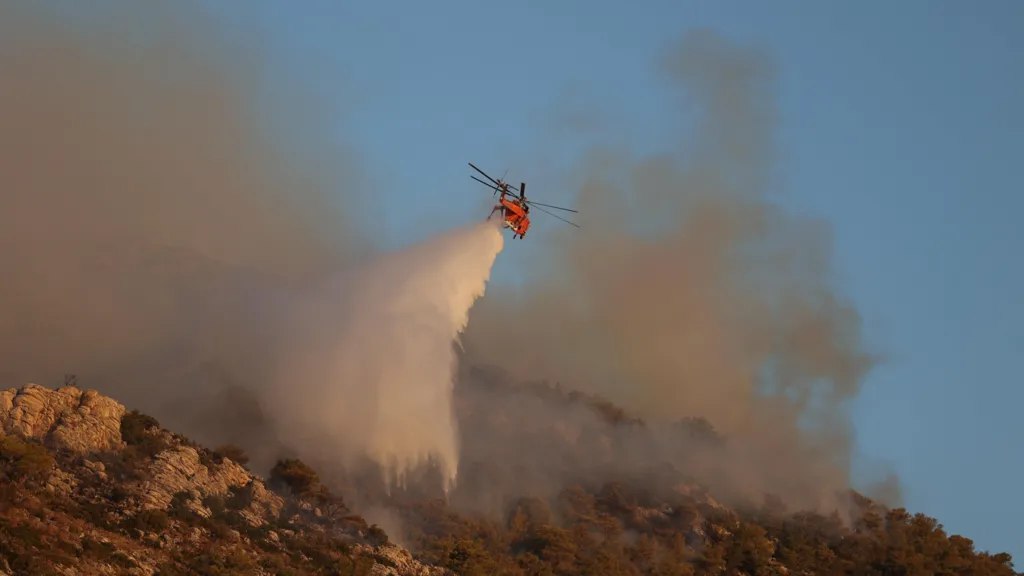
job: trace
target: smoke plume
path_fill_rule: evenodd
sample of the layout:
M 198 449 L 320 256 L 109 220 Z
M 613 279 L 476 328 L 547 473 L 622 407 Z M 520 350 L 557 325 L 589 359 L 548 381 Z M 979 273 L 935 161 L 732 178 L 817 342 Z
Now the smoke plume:
M 497 220 L 446 233 L 377 259 L 299 297 L 284 339 L 278 376 L 265 395 L 286 445 L 301 447 L 306 456 L 344 455 L 351 467 L 366 455 L 383 470 L 390 484 L 403 484 L 408 474 L 429 463 L 437 466 L 447 487 L 453 485 L 458 467 L 457 431 L 452 399 L 457 360 L 453 346 L 467 322 L 470 308 L 484 293 L 492 266 L 504 243 Z
M 96 388 L 130 405 L 158 416 L 163 424 L 212 442 L 262 431 L 256 406 L 234 402 L 247 387 L 267 377 L 276 310 L 287 295 L 366 253 L 361 226 L 341 210 L 352 198 L 352 157 L 339 155 L 332 164 L 312 165 L 298 161 L 333 149 L 326 135 L 310 132 L 296 151 L 281 150 L 264 126 L 265 111 L 256 105 L 260 84 L 251 55 L 221 44 L 201 12 L 182 5 L 120 3 L 109 19 L 92 22 L 80 15 L 73 24 L 40 3 L 4 2 L 0 8 L 0 265 L 0 383 L 13 387 L 30 381 L 57 386 L 67 372 L 76 374 L 80 386 Z
M 461 506 L 498 513 L 515 496 L 554 493 L 567 482 L 618 475 L 653 483 L 665 463 L 736 499 L 774 492 L 800 507 L 827 507 L 830 494 L 849 484 L 850 426 L 845 410 L 873 360 L 861 347 L 857 314 L 829 282 L 829 232 L 822 224 L 792 217 L 772 204 L 775 122 L 771 64 L 757 53 L 703 32 L 689 35 L 664 63 L 664 73 L 681 89 L 680 110 L 697 113 L 694 132 L 682 132 L 677 148 L 655 157 L 635 157 L 617 145 L 595 147 L 563 177 L 577 192 L 582 229 L 550 234 L 536 221 L 530 236 L 546 250 L 529 264 L 534 282 L 482 295 L 503 237 L 488 225 L 457 230 L 396 253 L 375 255 L 368 232 L 343 207 L 361 203 L 358 160 L 313 129 L 284 150 L 265 128 L 256 56 L 219 44 L 201 16 L 181 5 L 123 3 L 118 19 L 68 26 L 33 3 L 0 5 L 0 368 L 0 385 L 57 384 L 66 372 L 208 445 L 232 441 L 249 450 L 253 467 L 265 470 L 286 446 L 313 463 L 370 459 L 396 484 L 428 463 L 449 484 L 458 473 L 454 500 Z M 452 395 L 453 343 L 464 328 L 465 362 L 503 367 L 512 382 L 546 380 L 606 397 L 649 423 L 645 428 L 612 424 L 589 407 L 553 400 L 526 386 L 515 393 L 494 384 L 501 378 L 465 370 Z M 693 426 L 678 423 L 689 416 L 706 418 L 729 442 L 695 441 Z
M 770 63 L 754 50 L 738 47 L 708 32 L 693 32 L 664 60 L 662 69 L 681 91 L 680 108 L 695 115 L 694 132 L 683 134 L 677 150 L 650 158 L 636 158 L 617 147 L 594 147 L 566 181 L 580 182 L 577 204 L 583 229 L 551 235 L 544 244 L 550 255 L 533 263 L 556 272 L 520 289 L 494 290 L 474 313 L 465 339 L 474 361 L 504 367 L 514 378 L 548 381 L 599 394 L 652 423 L 671 423 L 685 417 L 703 417 L 733 443 L 714 458 L 687 468 L 730 495 L 754 496 L 770 490 L 798 506 L 819 507 L 833 492 L 849 486 L 850 429 L 844 403 L 856 394 L 872 358 L 860 347 L 858 314 L 830 286 L 828 230 L 820 223 L 789 216 L 768 200 L 772 189 L 776 116 Z M 516 343 L 514 362 L 502 352 L 509 341 Z M 543 459 L 544 444 L 531 445 L 532 456 Z
M 45 8 L 5 4 L 0 22 L 0 69 L 5 70 L 0 98 L 0 195 L 0 271 L 0 376 L 6 386 L 32 381 L 54 385 L 67 373 L 75 373 L 81 386 L 94 387 L 205 443 L 234 442 L 250 450 L 254 467 L 266 469 L 285 448 L 313 457 L 370 456 L 398 481 L 408 469 L 429 458 L 452 482 L 458 466 L 458 447 L 451 407 L 454 343 L 502 245 L 502 234 L 491 224 L 459 230 L 390 255 L 374 255 L 366 241 L 369 235 L 340 207 L 360 203 L 354 159 L 342 155 L 321 166 L 308 161 L 331 149 L 328 134 L 306 133 L 299 150 L 285 151 L 276 145 L 255 102 L 260 89 L 254 58 L 221 44 L 199 9 L 157 3 L 146 7 L 120 4 L 113 20 L 67 26 Z

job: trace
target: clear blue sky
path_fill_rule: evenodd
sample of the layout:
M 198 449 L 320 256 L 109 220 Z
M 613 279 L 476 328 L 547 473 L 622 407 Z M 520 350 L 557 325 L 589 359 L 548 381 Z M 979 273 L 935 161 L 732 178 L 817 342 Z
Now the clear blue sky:
M 267 56 L 265 100 L 285 114 L 303 113 L 304 122 L 326 123 L 339 142 L 351 143 L 365 161 L 385 211 L 389 243 L 405 242 L 480 216 L 479 189 L 468 179 L 467 160 L 541 188 L 521 150 L 543 130 L 554 101 L 609 113 L 625 142 L 637 150 L 656 149 L 670 136 L 660 114 L 672 112 L 664 84 L 654 72 L 658 56 L 689 28 L 706 27 L 742 44 L 761 46 L 777 65 L 780 110 L 780 174 L 790 210 L 827 219 L 835 229 L 834 267 L 840 287 L 862 312 L 866 342 L 889 358 L 872 373 L 855 409 L 859 451 L 890 463 L 902 478 L 907 508 L 937 517 L 950 530 L 991 551 L 1010 551 L 1024 565 L 1024 2 L 219 2 L 215 10 L 228 28 L 257 28 L 263 39 L 251 47 Z M 331 116 L 309 120 L 300 101 L 292 98 L 299 84 L 334 102 Z M 290 137 L 301 143 L 304 124 L 285 122 Z M 571 196 L 552 190 L 545 199 L 557 204 Z M 450 208 L 444 213 L 433 206 L 440 199 Z M 498 278 L 510 278 L 507 260 Z

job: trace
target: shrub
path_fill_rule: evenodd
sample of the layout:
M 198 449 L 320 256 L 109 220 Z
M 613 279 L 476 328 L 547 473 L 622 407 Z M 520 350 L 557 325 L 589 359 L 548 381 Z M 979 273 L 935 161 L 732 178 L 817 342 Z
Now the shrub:
M 232 486 L 229 490 L 229 494 L 225 502 L 226 507 L 231 510 L 242 510 L 248 507 L 253 502 L 253 490 L 251 485 L 245 486 Z
M 114 565 L 123 568 L 132 569 L 136 567 L 135 561 L 128 555 L 121 551 L 117 551 L 112 554 L 110 559 Z
M 79 505 L 78 514 L 81 518 L 97 527 L 105 529 L 110 529 L 114 527 L 108 518 L 110 508 L 106 503 L 102 502 L 84 502 Z
M 220 457 L 211 451 L 201 447 L 197 449 L 200 463 L 212 472 L 215 465 L 220 464 Z
M 245 466 L 249 461 L 249 457 L 242 448 L 232 444 L 227 444 L 219 447 L 215 450 L 216 454 L 224 458 L 227 458 L 243 466 Z
M 121 485 L 116 485 L 111 488 L 109 499 L 115 503 L 120 503 L 125 501 L 130 495 L 129 491 L 125 487 Z
M 203 505 L 210 509 L 213 518 L 220 518 L 227 510 L 225 498 L 221 495 L 215 494 L 209 494 L 202 499 Z
M 270 475 L 270 481 L 273 486 L 283 486 L 288 488 L 298 497 L 314 495 L 320 487 L 319 477 L 313 469 L 298 459 L 286 459 L 278 461 L 272 469 Z
M 185 576 L 189 573 L 178 567 L 175 563 L 168 561 L 169 562 L 164 562 L 158 565 L 156 569 L 156 576 Z
M 119 483 L 142 479 L 144 468 L 138 465 L 138 461 L 140 456 L 134 449 L 134 447 L 129 446 L 129 448 L 121 451 L 113 451 L 100 455 L 100 461 L 104 464 L 108 478 Z
M 190 493 L 186 491 L 180 491 L 173 494 L 169 507 L 169 515 L 173 518 L 185 521 L 191 520 L 195 514 L 188 504 L 191 499 Z
M 32 480 L 36 481 L 45 479 L 54 466 L 55 461 L 53 455 L 41 444 L 30 442 L 15 436 L 3 436 L 0 440 L 0 464 L 8 477 L 15 481 Z
M 382 528 L 375 524 L 373 524 L 368 529 L 366 534 L 368 540 L 372 545 L 377 546 L 385 545 L 389 543 L 389 539 L 387 534 Z
M 124 414 L 121 419 L 120 428 L 122 438 L 128 445 L 138 445 L 144 443 L 148 436 L 147 431 L 151 429 L 160 427 L 158 421 L 154 418 L 148 415 L 140 413 L 138 410 L 133 410 Z
M 120 429 L 123 440 L 129 445 L 125 452 L 125 456 L 130 462 L 141 457 L 152 457 L 167 448 L 167 442 L 163 436 L 150 432 L 159 428 L 159 423 L 152 417 L 134 410 L 122 416 Z
M 116 550 L 113 544 L 106 542 L 100 542 L 87 536 L 83 538 L 81 543 L 84 555 L 100 561 L 105 562 L 109 560 Z
M 126 521 L 126 527 L 130 529 L 137 529 L 143 532 L 160 532 L 167 529 L 170 523 L 168 515 L 162 510 L 148 509 L 141 511 Z

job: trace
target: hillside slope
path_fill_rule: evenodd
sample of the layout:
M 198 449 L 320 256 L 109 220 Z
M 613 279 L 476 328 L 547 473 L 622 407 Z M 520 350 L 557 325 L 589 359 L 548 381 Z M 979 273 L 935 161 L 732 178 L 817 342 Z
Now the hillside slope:
M 404 550 L 388 543 L 384 532 L 366 522 L 320 484 L 314 471 L 294 460 L 280 461 L 266 482 L 232 459 L 246 460 L 236 448 L 213 452 L 159 427 L 157 422 L 93 391 L 64 387 L 56 390 L 30 385 L 0 393 L 0 572 L 15 574 L 130 574 L 170 576 L 180 574 L 342 574 L 441 575 L 446 571 L 419 564 Z
M 505 442 L 525 447 L 519 461 L 504 457 L 468 460 L 461 487 L 446 500 L 416 486 L 361 501 L 392 513 L 391 535 L 365 521 L 304 462 L 294 459 L 278 460 L 265 479 L 247 470 L 244 451 L 229 445 L 212 451 L 160 427 L 156 421 L 94 391 L 30 385 L 0 392 L 0 574 L 178 574 L 497 575 L 808 575 L 812 574 L 1017 576 L 1009 555 L 977 551 L 969 538 L 947 534 L 935 519 L 898 508 L 891 510 L 851 491 L 848 517 L 785 510 L 783 502 L 769 498 L 757 505 L 724 505 L 705 487 L 673 468 L 634 470 L 632 476 L 598 461 L 598 452 L 612 462 L 641 445 L 622 443 L 615 431 L 644 429 L 645 424 L 602 400 L 543 385 L 509 385 L 479 379 L 459 392 L 461 421 L 478 429 L 486 421 L 492 432 L 479 441 L 499 450 Z M 713 445 L 724 440 L 697 419 L 681 424 L 680 432 Z M 521 422 L 541 409 L 579 416 L 574 419 L 550 419 L 525 430 Z M 551 459 L 537 462 L 547 477 L 523 468 L 543 441 Z M 573 453 L 582 461 L 551 471 L 554 461 Z M 471 456 L 484 445 L 465 447 Z M 389 535 L 404 547 L 388 543 Z
M 470 371 L 461 379 L 457 393 L 465 454 L 459 487 L 447 506 L 442 501 L 396 495 L 390 503 L 403 519 L 398 537 L 424 561 L 468 574 L 488 575 L 575 574 L 688 576 L 744 575 L 1015 575 L 1010 554 L 979 551 L 969 538 L 947 533 L 938 520 L 897 507 L 890 508 L 846 488 L 839 507 L 810 512 L 771 495 L 744 499 L 716 497 L 720 476 L 708 476 L 698 470 L 705 461 L 692 455 L 728 452 L 731 438 L 720 435 L 703 419 L 690 418 L 663 429 L 633 417 L 600 398 L 541 383 L 514 382 L 495 375 Z M 497 515 L 493 510 L 497 492 L 505 505 Z

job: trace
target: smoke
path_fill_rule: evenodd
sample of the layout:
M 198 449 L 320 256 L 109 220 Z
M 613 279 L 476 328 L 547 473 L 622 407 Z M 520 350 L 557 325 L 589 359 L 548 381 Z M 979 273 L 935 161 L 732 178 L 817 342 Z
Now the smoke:
M 642 421 L 602 400 L 540 383 L 524 383 L 486 370 L 471 370 L 464 374 L 457 392 L 463 447 L 460 481 L 450 500 L 460 510 L 501 519 L 520 498 L 531 497 L 554 501 L 567 486 L 582 485 L 596 492 L 608 482 L 620 481 L 672 502 L 681 495 L 707 494 L 736 507 L 756 507 L 763 503 L 767 495 L 779 496 L 793 510 L 843 511 L 844 495 L 837 493 L 846 486 L 836 477 L 829 454 L 816 453 L 809 447 L 800 448 L 800 439 L 778 433 L 757 443 L 747 437 L 718 434 L 704 418 Z
M 358 159 L 313 128 L 285 150 L 264 129 L 258 56 L 218 43 L 201 12 L 182 5 L 123 3 L 117 19 L 70 26 L 38 7 L 7 2 L 0 9 L 0 272 L 0 384 L 57 383 L 66 372 L 204 443 L 236 442 L 250 451 L 254 468 L 264 468 L 287 447 L 314 461 L 348 464 L 367 456 L 397 485 L 428 463 L 449 486 L 458 473 L 456 501 L 474 509 L 496 509 L 513 496 L 550 493 L 577 479 L 626 474 L 650 483 L 663 462 L 737 500 L 772 491 L 799 507 L 827 507 L 830 494 L 849 485 L 850 427 L 845 408 L 874 360 L 862 349 L 857 313 L 831 285 L 828 227 L 788 215 L 768 201 L 773 181 L 775 122 L 771 64 L 758 53 L 705 33 L 691 33 L 664 63 L 665 74 L 681 89 L 680 111 L 696 113 L 695 131 L 681 134 L 678 148 L 654 157 L 635 157 L 617 146 L 595 147 L 564 179 L 577 185 L 580 229 L 548 234 L 536 223 L 531 234 L 546 250 L 530 263 L 534 283 L 483 294 L 502 236 L 487 226 L 465 228 L 388 255 L 374 255 L 367 231 L 346 207 L 362 204 Z M 488 389 L 489 377 L 465 373 L 452 407 L 453 342 L 463 328 L 467 362 L 502 366 L 515 381 L 547 380 L 601 395 L 650 422 L 647 428 L 613 426 L 589 408 Z M 695 442 L 681 417 L 705 417 L 729 444 Z
M 453 346 L 467 322 L 470 308 L 484 293 L 493 263 L 504 244 L 500 229 L 494 221 L 451 231 L 377 259 L 299 297 L 285 339 L 277 378 L 263 396 L 281 430 L 281 439 L 290 446 L 300 447 L 305 457 L 329 459 L 334 455 L 344 455 L 350 468 L 366 455 L 384 471 L 388 483 L 404 485 L 408 474 L 428 464 L 437 466 L 447 489 L 454 483 L 460 454 L 452 398 L 457 360 Z
M 469 308 L 482 293 L 503 238 L 493 225 L 468 227 L 393 254 L 375 255 L 365 241 L 369 234 L 342 207 L 361 204 L 355 158 L 343 154 L 322 165 L 311 162 L 331 150 L 329 133 L 305 132 L 297 150 L 282 150 L 271 136 L 256 97 L 261 91 L 257 56 L 224 45 L 201 10 L 182 5 L 115 3 L 114 19 L 65 25 L 58 13 L 34 6 L 5 4 L 0 22 L 0 69 L 5 70 L 0 99 L 0 196 L 0 271 L 0 376 L 8 386 L 34 381 L 55 386 L 66 372 L 77 374 L 80 385 L 96 388 L 205 443 L 234 442 L 250 450 L 254 467 L 266 469 L 285 448 L 309 457 L 371 457 L 397 480 L 426 459 L 437 463 L 450 483 L 458 467 L 458 447 L 451 405 L 453 342 L 466 323 Z
M 60 384 L 65 373 L 76 373 L 80 386 L 93 387 L 160 418 L 162 423 L 207 442 L 262 431 L 260 410 L 245 404 L 231 405 L 252 383 L 266 378 L 277 311 L 290 293 L 367 253 L 361 225 L 342 209 L 354 200 L 355 160 L 343 154 L 327 165 L 299 161 L 336 150 L 327 134 L 310 132 L 294 151 L 279 148 L 265 128 L 266 111 L 257 106 L 261 85 L 256 56 L 220 43 L 202 12 L 180 3 L 118 3 L 106 19 L 94 20 L 38 4 L 4 2 L 0 10 L 0 264 L 0 379 L 3 385 Z
M 771 491 L 799 507 L 829 506 L 831 495 L 849 486 L 850 427 L 844 404 L 856 394 L 873 358 L 861 348 L 858 313 L 833 289 L 829 278 L 830 238 L 824 224 L 790 216 L 768 200 L 777 185 L 773 173 L 776 120 L 771 64 L 755 50 L 734 45 L 709 32 L 690 32 L 662 64 L 662 69 L 680 91 L 680 116 L 693 120 L 693 132 L 681 133 L 678 149 L 649 158 L 636 158 L 617 147 L 594 147 L 566 180 L 580 183 L 577 204 L 582 229 L 551 235 L 535 265 L 557 272 L 519 289 L 495 290 L 474 312 L 465 340 L 473 361 L 503 367 L 516 379 L 547 380 L 571 388 L 597 393 L 659 427 L 686 417 L 702 417 L 730 440 L 730 447 L 687 462 L 687 469 L 727 495 L 749 497 Z M 547 461 L 547 444 L 531 443 L 530 457 Z M 498 461 L 522 446 L 488 446 Z M 650 465 L 665 452 L 646 449 L 636 454 Z M 503 350 L 514 341 L 516 353 L 511 362 Z M 539 422 L 555 416 L 536 412 Z M 466 437 L 484 433 L 476 427 Z

